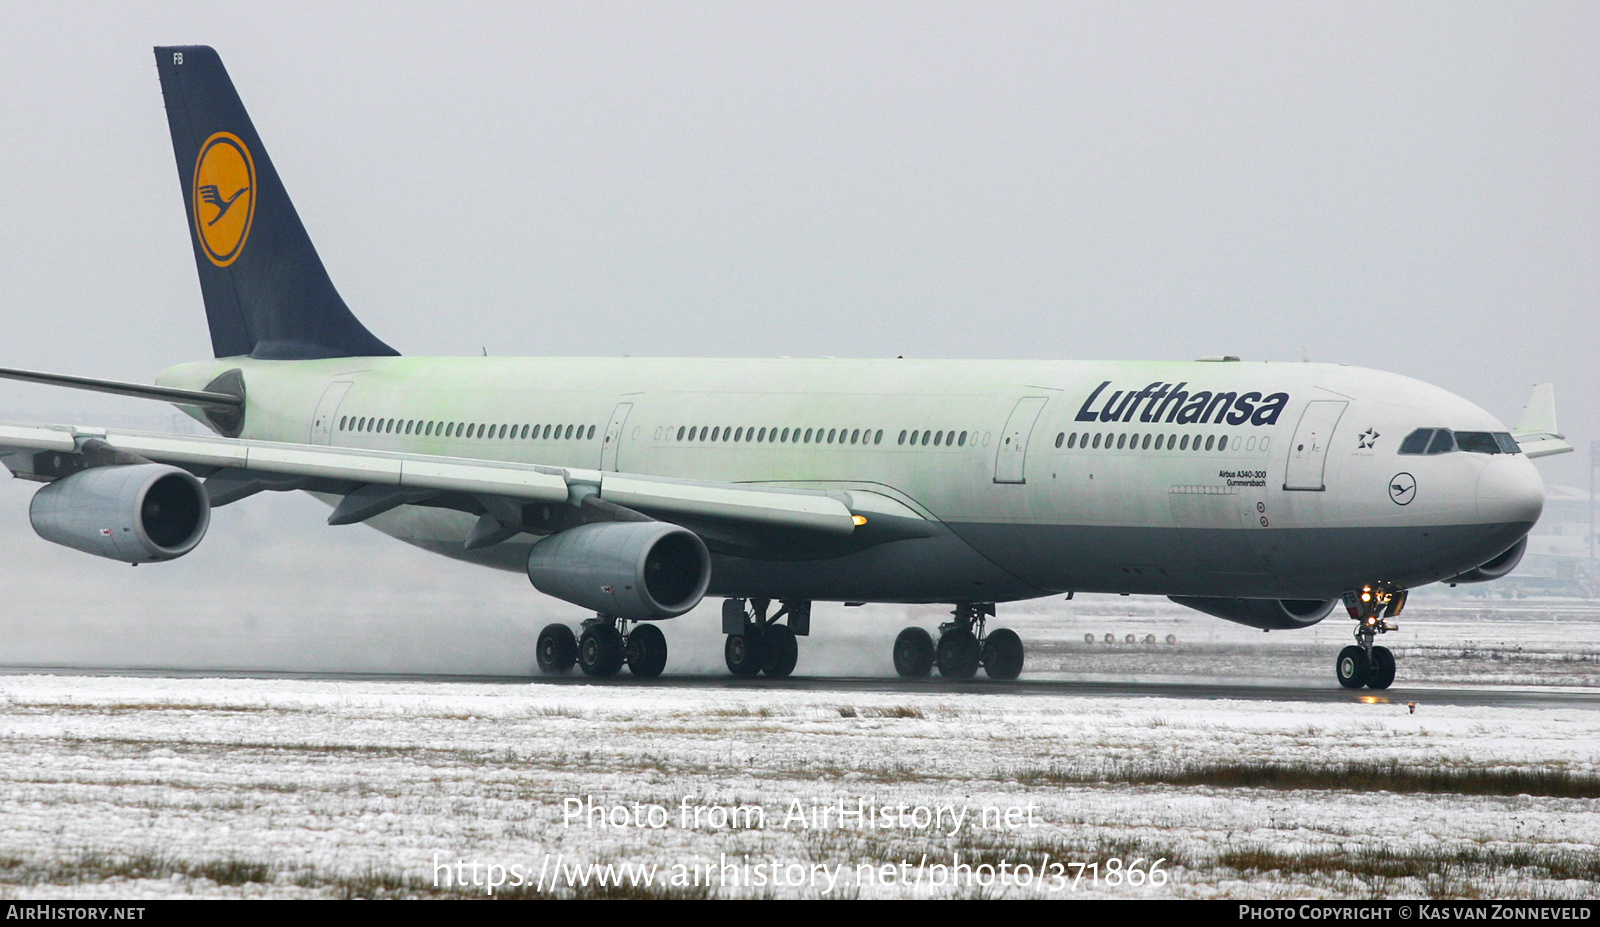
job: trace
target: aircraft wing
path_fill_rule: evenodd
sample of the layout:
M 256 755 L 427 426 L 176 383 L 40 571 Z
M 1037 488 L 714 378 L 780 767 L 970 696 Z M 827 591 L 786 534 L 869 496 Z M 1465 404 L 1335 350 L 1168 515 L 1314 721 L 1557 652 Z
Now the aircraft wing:
M 1553 390 L 1553 383 L 1536 384 L 1512 436 L 1529 459 L 1574 451 L 1557 429 Z
M 307 490 L 342 495 L 343 499 L 329 519 L 331 524 L 353 524 L 407 503 L 433 503 L 479 512 L 506 525 L 527 524 L 520 506 L 530 503 L 581 503 L 591 495 L 623 518 L 633 511 L 733 527 L 778 528 L 837 536 L 852 535 L 860 518 L 854 509 L 879 513 L 885 500 L 855 499 L 852 493 L 750 486 L 594 470 L 313 445 L 51 425 L 0 423 L 0 461 L 17 477 L 46 483 L 106 463 L 162 463 L 185 469 L 204 480 L 212 505 L 225 505 L 262 491 Z M 497 526 L 485 524 L 482 536 L 509 537 Z

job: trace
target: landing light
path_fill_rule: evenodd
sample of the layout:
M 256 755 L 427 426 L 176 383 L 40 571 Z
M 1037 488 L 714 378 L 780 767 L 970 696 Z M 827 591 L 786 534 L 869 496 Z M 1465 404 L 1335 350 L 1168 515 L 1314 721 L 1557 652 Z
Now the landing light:
M 858 527 L 867 524 L 867 518 L 861 515 L 853 515 L 852 518 L 853 524 Z

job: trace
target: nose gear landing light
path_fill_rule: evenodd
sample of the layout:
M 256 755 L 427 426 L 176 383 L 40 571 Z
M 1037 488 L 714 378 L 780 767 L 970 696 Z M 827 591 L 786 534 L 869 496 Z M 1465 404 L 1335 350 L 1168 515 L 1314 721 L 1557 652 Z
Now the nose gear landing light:
M 1406 603 L 1407 591 L 1389 583 L 1363 585 L 1362 590 L 1344 593 L 1343 601 L 1352 619 L 1358 622 L 1355 632 L 1357 644 L 1343 649 L 1336 663 L 1336 675 L 1341 686 L 1352 689 L 1362 688 L 1387 689 L 1394 680 L 1396 666 L 1394 656 L 1388 648 L 1373 645 L 1376 635 L 1399 629 L 1398 625 L 1385 619 L 1399 615 Z

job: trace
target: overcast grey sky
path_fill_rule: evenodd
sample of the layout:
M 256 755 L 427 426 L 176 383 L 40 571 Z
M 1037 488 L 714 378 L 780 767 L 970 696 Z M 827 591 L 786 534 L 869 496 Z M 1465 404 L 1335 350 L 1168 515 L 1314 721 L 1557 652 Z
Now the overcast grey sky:
M 1555 381 L 1562 425 L 1581 453 L 1540 462 L 1550 481 L 1586 484 L 1588 441 L 1600 436 L 1595 348 L 1600 287 L 1600 3 L 837 3 L 162 3 L 0 5 L 0 172 L 0 364 L 146 381 L 171 364 L 210 354 L 151 45 L 191 43 L 217 46 L 342 295 L 374 332 L 407 354 L 786 355 L 1184 359 L 1228 352 L 1252 359 L 1337 361 L 1399 371 L 1456 391 L 1513 424 L 1533 382 Z M 0 383 L 0 419 L 45 419 L 81 411 L 132 414 L 133 402 Z M 0 485 L 14 516 L 27 487 Z

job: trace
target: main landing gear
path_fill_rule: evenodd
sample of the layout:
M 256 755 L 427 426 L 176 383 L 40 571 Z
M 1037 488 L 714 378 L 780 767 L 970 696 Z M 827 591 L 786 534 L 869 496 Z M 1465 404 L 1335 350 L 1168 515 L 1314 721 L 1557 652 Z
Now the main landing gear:
M 723 602 L 723 631 L 727 636 L 725 647 L 725 663 L 734 676 L 752 677 L 762 673 L 775 677 L 786 677 L 792 673 L 798 658 L 798 636 L 808 636 L 811 602 L 804 600 L 782 601 L 777 612 L 767 615 L 772 600 L 755 598 L 747 599 L 731 598 Z M 779 619 L 786 619 L 787 624 L 778 624 Z
M 535 645 L 538 668 L 546 675 L 568 674 L 575 664 L 588 676 L 607 677 L 617 674 L 625 664 L 634 676 L 653 679 L 661 674 L 667 661 L 668 649 L 664 634 L 657 626 L 601 614 L 584 622 L 581 636 L 575 638 L 572 630 L 565 624 L 550 624 L 542 630 Z M 626 630 L 630 623 L 635 625 L 631 631 Z
M 896 671 L 902 678 L 921 678 L 929 676 L 934 665 L 938 666 L 941 676 L 951 679 L 972 679 L 981 665 L 989 677 L 998 680 L 1014 680 L 1019 676 L 1024 664 L 1024 647 L 1018 635 L 1009 629 L 997 629 L 985 636 L 983 632 L 986 617 L 995 615 L 994 604 L 961 603 L 952 612 L 953 620 L 942 624 L 937 646 L 928 631 L 919 627 L 906 628 L 897 636 L 893 652 Z
M 1407 591 L 1385 583 L 1364 586 L 1359 592 L 1346 593 L 1343 598 L 1351 617 L 1359 623 L 1354 633 L 1358 644 L 1343 648 L 1336 663 L 1336 675 L 1341 686 L 1351 689 L 1366 687 L 1373 689 L 1387 689 L 1394 681 L 1396 669 L 1395 657 L 1388 648 L 1373 645 L 1376 635 L 1399 629 L 1397 625 L 1385 619 L 1399 615 L 1406 603 Z

